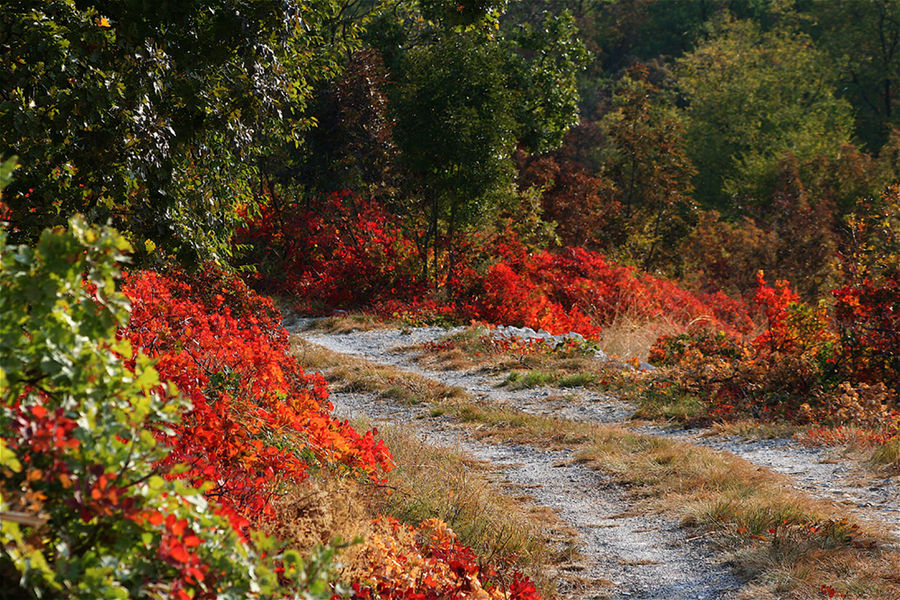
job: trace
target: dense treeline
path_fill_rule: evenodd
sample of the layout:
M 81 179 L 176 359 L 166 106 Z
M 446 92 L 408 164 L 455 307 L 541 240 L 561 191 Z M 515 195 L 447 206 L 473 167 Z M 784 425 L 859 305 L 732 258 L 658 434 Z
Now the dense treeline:
M 749 2 L 624 0 L 615 2 L 534 1 L 505 7 L 500 3 L 409 2 L 386 5 L 329 0 L 291 8 L 250 0 L 193 4 L 114 2 L 99 9 L 68 2 L 14 2 L 4 13 L 2 28 L 7 69 L 3 70 L 0 153 L 19 156 L 21 167 L 5 198 L 16 224 L 12 241 L 34 240 L 41 228 L 78 212 L 128 231 L 143 262 L 175 256 L 184 263 L 234 255 L 233 229 L 267 205 L 307 207 L 334 192 L 348 191 L 374 200 L 399 219 L 417 247 L 422 277 L 440 285 L 456 267 L 455 248 L 468 232 L 495 228 L 505 217 L 530 218 L 542 245 L 583 246 L 644 269 L 684 279 L 699 290 L 751 294 L 757 268 L 791 281 L 810 300 L 840 282 L 836 251 L 848 242 L 847 217 L 868 210 L 857 202 L 877 203 L 883 189 L 897 178 L 900 138 L 894 133 L 900 4 L 893 2 Z
M 717 289 L 746 296 L 752 293 L 757 268 L 776 278 L 790 280 L 806 299 L 816 299 L 840 282 L 838 251 L 852 242 L 846 219 L 879 208 L 881 192 L 898 177 L 894 87 L 899 73 L 895 56 L 900 30 L 900 4 L 893 2 L 747 2 L 743 1 L 666 3 L 649 0 L 628 0 L 616 2 L 553 2 L 546 5 L 571 10 L 593 61 L 579 77 L 582 121 L 557 152 L 527 160 L 519 182 L 550 184 L 542 199 L 546 214 L 557 220 L 564 243 L 596 248 L 627 262 L 681 277 L 702 289 Z M 584 214 L 593 220 L 586 228 Z

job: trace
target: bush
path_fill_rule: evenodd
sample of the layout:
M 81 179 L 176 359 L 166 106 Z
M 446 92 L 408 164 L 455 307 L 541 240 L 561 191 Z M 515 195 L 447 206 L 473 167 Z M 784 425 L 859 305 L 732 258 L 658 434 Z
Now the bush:
M 175 477 L 179 470 L 169 446 L 178 446 L 179 414 L 189 407 L 171 384 L 163 384 L 149 357 L 133 350 L 131 342 L 116 338 L 116 328 L 128 320 L 128 298 L 116 290 L 116 280 L 130 246 L 111 229 L 95 230 L 76 216 L 67 229 L 45 230 L 35 248 L 7 246 L 4 231 L 0 231 L 0 362 L 0 573 L 5 593 L 17 598 L 122 598 L 148 596 L 183 598 L 244 598 L 250 595 L 329 599 L 328 572 L 332 551 L 318 552 L 305 564 L 295 552 L 280 555 L 270 540 L 255 536 L 253 542 L 229 523 L 229 511 L 203 497 L 202 491 Z
M 573 331 L 595 338 L 605 325 L 624 315 L 640 321 L 658 321 L 683 327 L 719 328 L 735 332 L 746 332 L 753 326 L 744 304 L 720 294 L 694 295 L 673 283 L 607 260 L 603 255 L 578 248 L 567 248 L 558 252 L 532 251 L 509 229 L 491 233 L 469 233 L 452 240 L 456 262 L 452 277 L 439 288 L 421 272 L 424 257 L 398 220 L 377 203 L 362 200 L 345 191 L 304 209 L 292 204 L 280 205 L 276 198 L 243 237 L 253 243 L 263 288 L 293 295 L 303 311 L 343 308 L 368 308 L 385 315 L 399 315 L 412 322 L 445 322 L 450 318 L 543 328 L 553 333 Z
M 155 360 L 162 379 L 173 382 L 192 403 L 175 429 L 170 460 L 186 464 L 190 469 L 182 476 L 195 483 L 209 480 L 217 483 L 206 493 L 251 518 L 268 509 L 268 499 L 282 481 L 303 481 L 311 465 L 377 476 L 377 470 L 390 468 L 390 454 L 371 431 L 361 436 L 347 423 L 332 418 L 326 383 L 320 374 L 307 375 L 288 351 L 286 331 L 271 321 L 271 302 L 256 297 L 255 304 L 261 308 L 236 320 L 222 292 L 226 279 L 215 286 L 206 278 L 196 288 L 190 284 L 192 278 L 183 274 L 171 277 L 144 271 L 127 276 L 124 291 L 133 303 L 132 318 L 120 334 Z M 255 295 L 249 292 L 248 299 L 232 300 L 230 305 L 249 306 Z
M 258 269 L 260 287 L 266 291 L 293 295 L 304 311 L 320 311 L 324 308 L 351 308 L 366 305 L 374 301 L 398 298 L 409 299 L 424 292 L 426 287 L 419 278 L 415 244 L 404 236 L 399 222 L 378 203 L 365 201 L 346 191 L 304 205 L 284 201 L 273 195 L 258 218 L 240 233 L 240 239 L 254 248 L 249 257 Z
M 841 341 L 841 359 L 843 368 L 856 380 L 873 384 L 881 382 L 890 387 L 900 390 L 900 270 L 888 273 L 879 285 L 867 279 L 856 285 L 849 285 L 832 291 L 835 298 L 835 320 Z
M 798 422 L 861 426 L 882 432 L 881 438 L 892 439 L 900 425 L 896 385 L 900 352 L 897 314 L 900 291 L 893 276 L 886 277 L 880 286 L 869 281 L 835 290 L 836 302 L 834 314 L 829 314 L 824 304 L 814 306 L 804 303 L 783 281 L 769 287 L 760 272 L 754 301 L 768 324 L 760 334 L 743 338 L 721 334 L 713 336 L 703 332 L 660 338 L 651 353 L 651 361 L 660 365 L 674 367 L 674 382 L 668 378 L 650 382 L 650 394 L 694 394 L 706 399 L 708 417 L 725 417 L 736 414 L 768 419 L 778 417 Z
M 673 282 L 655 278 L 632 267 L 624 267 L 608 261 L 602 255 L 579 248 L 568 248 L 558 253 L 542 252 L 527 253 L 517 248 L 513 240 L 498 252 L 502 259 L 489 269 L 483 279 L 484 292 L 480 295 L 470 293 L 477 316 L 490 322 L 546 328 L 553 333 L 577 331 L 588 337 L 596 336 L 603 326 L 612 322 L 621 314 L 640 321 L 663 321 L 684 327 L 717 328 L 733 331 L 748 331 L 753 325 L 743 304 L 719 294 L 700 297 L 680 288 Z
M 532 581 L 515 572 L 511 582 L 502 582 L 490 567 L 480 565 L 472 550 L 460 544 L 454 532 L 442 521 L 435 519 L 426 520 L 414 529 L 393 519 L 381 519 L 376 525 L 377 532 L 366 541 L 355 578 L 359 583 L 354 584 L 352 600 L 466 600 L 472 598 L 487 600 L 540 600 Z

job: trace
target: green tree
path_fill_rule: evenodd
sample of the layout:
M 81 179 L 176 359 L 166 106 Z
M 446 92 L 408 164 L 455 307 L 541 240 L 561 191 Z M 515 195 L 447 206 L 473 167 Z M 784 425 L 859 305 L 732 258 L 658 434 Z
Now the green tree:
M 566 13 L 558 16 L 545 14 L 542 27 L 523 25 L 506 34 L 489 26 L 436 27 L 428 34 L 414 28 L 404 32 L 393 30 L 393 36 L 404 35 L 414 46 L 403 55 L 393 56 L 387 47 L 386 57 L 396 83 L 389 96 L 396 119 L 395 135 L 406 177 L 406 193 L 417 199 L 426 224 L 419 243 L 426 257 L 430 248 L 434 257 L 432 273 L 437 280 L 437 249 L 442 238 L 448 241 L 447 279 L 452 279 L 454 264 L 453 243 L 458 232 L 492 212 L 499 198 L 513 194 L 514 165 L 512 155 L 517 146 L 540 152 L 558 146 L 569 127 L 577 121 L 578 101 L 575 76 L 587 56 L 576 36 L 573 18 Z M 427 258 L 422 269 L 428 274 Z
M 595 41 L 598 45 L 605 70 L 619 70 L 632 59 L 647 61 L 661 56 L 677 57 L 691 50 L 697 42 L 707 37 L 709 21 L 728 15 L 752 21 L 764 29 L 768 29 L 792 14 L 793 0 L 695 0 L 674 2 L 666 0 L 613 0 L 599 1 L 581 0 L 578 4 L 582 9 L 577 13 L 594 22 Z
M 850 139 L 852 131 L 852 113 L 848 103 L 836 97 L 833 72 L 823 54 L 814 47 L 808 36 L 788 30 L 763 31 L 755 24 L 745 21 L 731 21 L 722 25 L 718 35 L 700 45 L 677 62 L 678 86 L 687 104 L 687 138 L 690 157 L 699 170 L 695 180 L 698 199 L 706 205 L 733 212 L 730 200 L 737 195 L 748 195 L 761 200 L 774 186 L 778 159 L 791 153 L 800 163 L 818 156 L 833 157 Z
M 897 87 L 900 82 L 900 0 L 813 0 L 808 9 L 816 24 L 813 30 L 817 42 L 831 57 L 840 70 L 841 93 L 856 108 L 856 123 L 858 135 L 871 150 L 877 149 L 887 141 L 890 127 L 900 124 Z
M 378 54 L 370 48 L 353 54 L 338 80 L 328 82 L 317 91 L 311 114 L 316 118 L 316 125 L 306 136 L 304 145 L 293 152 L 296 164 L 278 178 L 282 181 L 300 181 L 308 195 L 323 194 L 348 189 L 383 198 L 393 197 L 397 184 L 397 151 L 393 136 L 393 122 L 386 93 L 389 78 Z
M 414 195 L 421 199 L 427 222 L 423 243 L 425 247 L 439 239 L 441 222 L 447 222 L 447 235 L 451 240 L 461 225 L 474 222 L 486 211 L 491 196 L 502 192 L 511 184 L 513 172 L 511 156 L 516 140 L 515 108 L 500 46 L 466 33 L 451 33 L 435 44 L 411 51 L 404 61 L 404 67 L 394 93 L 394 109 L 397 117 L 396 136 Z
M 111 221 L 129 234 L 139 253 L 156 245 L 187 258 L 228 253 L 227 239 L 235 224 L 234 206 L 249 202 L 260 156 L 284 143 L 297 142 L 312 121 L 303 113 L 313 82 L 336 71 L 338 55 L 353 36 L 353 22 L 345 20 L 341 0 L 207 0 L 187 3 L 181 0 L 112 0 L 104 2 L 65 0 L 9 0 L 0 12 L 0 154 L 18 154 L 23 164 L 6 194 L 13 215 L 12 241 L 34 241 L 45 225 L 64 224 L 69 216 L 79 211 L 95 222 Z
M 591 57 L 579 37 L 574 18 L 567 10 L 559 13 L 544 12 L 533 22 L 522 22 L 505 35 L 505 44 L 511 60 L 506 70 L 512 73 L 514 85 L 520 97 L 517 101 L 518 140 L 521 147 L 530 153 L 544 153 L 560 146 L 566 133 L 578 120 L 579 95 L 577 82 L 579 74 Z
M 617 84 L 611 107 L 598 124 L 605 141 L 599 152 L 604 176 L 612 182 L 615 190 L 614 197 L 620 207 L 620 216 L 627 242 L 615 252 L 623 254 L 625 259 L 647 270 L 672 267 L 680 263 L 677 249 L 680 241 L 689 233 L 696 217 L 691 194 L 693 190 L 691 179 L 696 171 L 687 155 L 684 141 L 685 129 L 679 114 L 666 94 L 646 79 L 647 70 L 637 66 Z

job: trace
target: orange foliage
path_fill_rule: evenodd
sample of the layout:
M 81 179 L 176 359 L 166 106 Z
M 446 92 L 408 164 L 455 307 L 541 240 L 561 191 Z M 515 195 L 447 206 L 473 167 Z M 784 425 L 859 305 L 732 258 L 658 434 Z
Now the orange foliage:
M 162 380 L 171 382 L 193 403 L 171 435 L 157 432 L 172 447 L 167 462 L 187 464 L 190 468 L 183 476 L 198 485 L 209 480 L 216 484 L 207 494 L 249 516 L 268 510 L 268 499 L 279 479 L 303 481 L 310 463 L 357 471 L 371 477 L 391 467 L 391 456 L 373 430 L 360 435 L 345 421 L 334 419 L 325 381 L 320 374 L 306 374 L 287 349 L 287 333 L 278 323 L 278 313 L 269 300 L 258 296 L 235 278 L 217 277 L 208 270 L 192 277 L 180 272 L 170 276 L 144 271 L 127 275 L 124 291 L 133 304 L 130 324 L 119 333 L 154 360 Z

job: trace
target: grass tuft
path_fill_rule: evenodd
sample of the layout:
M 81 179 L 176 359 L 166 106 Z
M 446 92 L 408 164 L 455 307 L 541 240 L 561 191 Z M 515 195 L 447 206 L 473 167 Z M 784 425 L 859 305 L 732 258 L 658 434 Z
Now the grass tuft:
M 533 579 L 546 597 L 553 597 L 556 585 L 545 569 L 552 561 L 553 552 L 547 533 L 561 529 L 553 524 L 558 519 L 498 489 L 486 465 L 467 459 L 452 449 L 427 445 L 418 440 L 414 433 L 404 428 L 388 427 L 380 432 L 394 456 L 397 467 L 388 474 L 388 485 L 392 492 L 378 494 L 376 501 L 379 511 L 411 524 L 416 524 L 428 518 L 437 517 L 448 523 L 464 544 L 473 548 L 482 560 L 497 567 L 520 570 Z
M 885 468 L 889 471 L 900 473 L 900 439 L 894 439 L 876 448 L 873 452 L 870 462 L 875 466 Z
M 349 313 L 351 314 L 333 316 L 311 322 L 308 329 L 324 333 L 341 334 L 345 334 L 360 331 L 367 331 L 381 329 L 392 328 L 396 326 L 395 322 L 385 320 L 375 315 L 363 313 Z
M 598 381 L 598 375 L 588 372 L 578 372 L 569 374 L 536 370 L 530 371 L 511 371 L 501 385 L 513 390 L 552 386 L 562 388 L 589 387 Z

